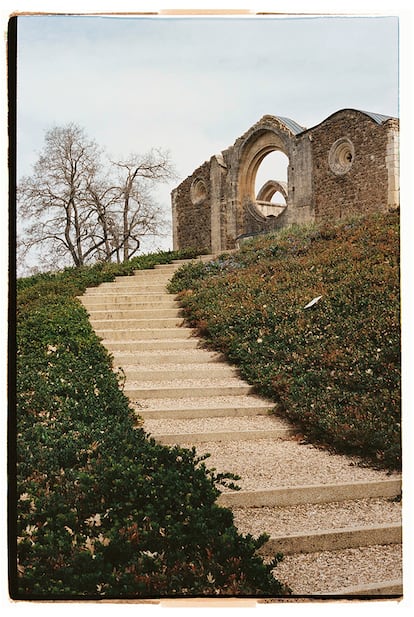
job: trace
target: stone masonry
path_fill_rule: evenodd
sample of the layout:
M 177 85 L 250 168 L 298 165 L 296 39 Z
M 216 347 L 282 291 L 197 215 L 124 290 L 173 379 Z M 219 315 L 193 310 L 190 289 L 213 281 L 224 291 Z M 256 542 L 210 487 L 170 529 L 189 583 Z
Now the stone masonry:
M 243 237 L 278 229 L 290 224 L 337 220 L 364 213 L 389 210 L 399 206 L 399 122 L 397 118 L 351 109 L 343 109 L 333 114 L 315 127 L 307 129 L 288 118 L 265 115 L 231 146 L 204 163 L 172 191 L 172 204 L 174 249 L 195 248 L 212 253 L 233 249 Z M 255 195 L 256 174 L 264 158 L 273 151 L 283 152 L 288 158 L 287 183 L 277 178 L 269 178 Z M 270 200 L 276 192 L 284 197 L 285 203 L 275 204 Z

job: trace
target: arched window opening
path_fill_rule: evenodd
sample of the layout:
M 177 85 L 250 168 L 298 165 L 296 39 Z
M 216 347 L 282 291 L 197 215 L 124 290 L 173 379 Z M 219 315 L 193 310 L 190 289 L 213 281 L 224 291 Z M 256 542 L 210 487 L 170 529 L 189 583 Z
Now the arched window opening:
M 261 189 L 270 181 L 277 181 L 278 183 L 287 184 L 289 159 L 284 153 L 278 150 L 275 150 L 266 155 L 261 162 L 257 171 L 255 181 L 255 195 L 258 200 L 261 196 L 263 201 L 267 201 L 274 204 L 286 204 L 286 200 L 281 192 L 277 190 L 273 190 L 273 192 L 269 189 L 265 195 L 260 195 Z
M 276 191 L 273 195 L 270 201 L 271 201 L 272 204 L 281 205 L 286 204 L 286 200 L 284 196 L 280 191 Z

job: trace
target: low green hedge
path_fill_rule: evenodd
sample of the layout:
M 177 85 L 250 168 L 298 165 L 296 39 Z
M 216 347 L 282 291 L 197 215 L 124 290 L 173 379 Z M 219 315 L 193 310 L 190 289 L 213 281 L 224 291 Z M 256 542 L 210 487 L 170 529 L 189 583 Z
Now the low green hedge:
M 160 446 L 140 428 L 134 428 L 136 419 L 111 367 L 111 359 L 92 330 L 85 310 L 76 298 L 86 286 L 110 279 L 121 272 L 128 274 L 134 269 L 170 261 L 182 254 L 166 253 L 133 260 L 133 264 L 119 267 L 101 265 L 24 279 L 18 282 L 16 458 L 17 570 L 11 584 L 11 596 L 18 599 L 139 598 L 186 596 L 274 596 L 289 592 L 271 575 L 272 565 L 265 565 L 256 552 L 266 539 L 240 535 L 234 526 L 232 512 L 215 504 L 221 485 L 233 479 L 206 469 L 205 457 L 197 457 L 194 450 Z
M 170 291 L 179 292 L 189 320 L 214 348 L 225 353 L 230 360 L 239 365 L 242 375 L 260 391 L 275 401 L 277 410 L 298 424 L 309 439 L 325 444 L 341 452 L 356 454 L 377 465 L 393 469 L 401 466 L 400 407 L 400 306 L 399 283 L 399 212 L 353 220 L 337 225 L 293 227 L 274 235 L 260 237 L 245 244 L 238 253 L 223 255 L 211 263 L 186 265 L 176 273 L 170 285 Z M 305 308 L 308 303 L 320 296 L 311 308 Z

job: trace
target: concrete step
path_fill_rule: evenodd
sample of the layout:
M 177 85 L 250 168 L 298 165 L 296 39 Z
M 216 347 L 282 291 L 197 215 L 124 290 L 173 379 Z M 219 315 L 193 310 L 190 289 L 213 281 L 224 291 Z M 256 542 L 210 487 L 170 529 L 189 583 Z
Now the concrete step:
M 348 587 L 344 587 L 331 591 L 323 592 L 324 596 L 334 596 L 340 598 L 348 598 L 349 596 L 368 597 L 393 597 L 397 598 L 403 595 L 403 579 L 400 577 L 366 584 L 354 585 Z M 321 593 L 314 595 L 322 595 Z
M 168 405 L 166 399 L 154 399 L 145 401 L 145 406 L 133 405 L 138 415 L 145 420 L 155 420 L 159 421 L 169 419 L 173 419 L 177 421 L 184 420 L 191 420 L 203 418 L 239 418 L 254 417 L 269 413 L 272 407 L 271 403 L 259 400 L 254 396 L 250 394 L 244 397 L 236 396 L 199 398 L 180 399 L 179 401 L 174 400 Z
M 195 385 L 185 386 L 180 385 L 160 387 L 159 385 L 150 387 L 133 386 L 132 384 L 127 384 L 124 389 L 124 393 L 132 400 L 164 399 L 172 399 L 193 398 L 213 396 L 235 396 L 248 394 L 253 391 L 253 387 L 246 385 L 225 385 L 193 386 Z
M 120 276 L 115 278 L 116 282 L 120 281 L 125 278 L 132 279 L 148 279 L 164 280 L 164 281 L 174 274 L 178 267 L 174 266 L 168 266 L 168 268 L 166 267 L 161 270 L 159 269 L 135 270 L 132 276 L 125 277 Z
M 179 407 L 172 409 L 147 409 L 135 408 L 138 414 L 145 419 L 173 418 L 180 419 L 190 419 L 195 417 L 199 418 L 208 417 L 249 417 L 259 415 L 263 413 L 263 408 L 255 406 L 249 407 L 238 407 L 205 408 L 189 409 Z
M 151 351 L 143 352 L 138 350 L 136 353 L 128 352 L 116 351 L 112 353 L 114 360 L 114 364 L 126 368 L 129 366 L 143 366 L 152 365 L 155 363 L 162 365 L 181 364 L 202 364 L 209 365 L 223 362 L 223 358 L 221 354 L 214 352 L 210 352 L 203 349 L 190 349 L 186 351 L 169 350 Z
M 126 296 L 123 298 L 119 298 L 114 293 L 112 298 L 104 297 L 106 298 L 101 299 L 97 296 L 92 298 L 82 298 L 82 303 L 88 311 L 93 311 L 97 310 L 104 311 L 120 310 L 118 311 L 139 310 L 166 310 L 171 309 L 176 310 L 180 309 L 179 305 L 173 298 L 165 297 L 154 300 L 145 296 L 140 296 L 139 298 Z
M 400 544 L 374 545 L 364 547 L 348 548 L 337 550 L 287 554 L 273 571 L 274 576 L 282 582 L 289 585 L 294 595 L 303 597 L 312 596 L 315 600 L 319 596 L 336 596 L 340 599 L 350 600 L 349 596 L 374 596 L 402 595 L 402 553 Z
M 174 300 L 174 296 L 163 293 L 121 293 L 114 291 L 112 292 L 84 294 L 81 298 L 82 303 L 88 306 L 92 304 L 96 304 L 111 303 L 111 306 L 118 304 L 133 305 L 152 305 L 156 306 L 162 304 L 162 305 L 169 304 L 173 306 L 177 306 L 177 302 Z
M 207 379 L 234 377 L 238 376 L 237 370 L 229 366 L 219 364 L 212 366 L 208 363 L 197 365 L 189 365 L 189 369 L 184 365 L 177 363 L 174 368 L 168 368 L 169 365 L 165 366 L 161 365 L 154 366 L 148 365 L 144 368 L 142 367 L 130 366 L 123 364 L 122 367 L 127 379 L 133 381 L 150 381 L 156 383 L 160 381 L 167 381 L 174 380 L 179 381 L 189 379 Z
M 294 593 L 302 594 L 327 593 L 341 595 L 344 585 L 354 582 L 354 596 L 368 584 L 365 595 L 369 595 L 372 585 L 380 583 L 380 589 L 387 593 L 387 579 L 401 576 L 401 504 L 397 499 L 402 484 L 395 480 L 385 480 L 381 482 L 354 483 L 352 491 L 350 485 L 335 486 L 329 495 L 324 491 L 323 501 L 319 501 L 320 493 L 314 490 L 305 497 L 303 490 L 298 503 L 287 503 L 275 498 L 275 504 L 256 507 L 234 505 L 232 509 L 236 526 L 243 535 L 249 533 L 256 537 L 265 531 L 270 537 L 269 541 L 258 552 L 267 560 L 279 552 L 284 553 L 284 561 L 273 571 L 276 577 L 290 586 Z M 370 572 L 374 568 L 374 579 Z
M 143 270 L 139 271 L 135 271 L 133 275 L 127 276 L 119 276 L 115 277 L 114 281 L 101 283 L 101 286 L 115 284 L 117 287 L 122 286 L 146 284 L 165 284 L 174 273 L 174 271 L 169 272 L 167 271 L 163 272 L 152 270 Z
M 104 283 L 97 287 L 92 288 L 86 292 L 87 296 L 103 295 L 112 293 L 133 294 L 145 294 L 149 293 L 156 294 L 167 294 L 165 283 L 140 283 L 136 281 L 135 276 L 132 282 L 120 284 L 122 283 Z
M 170 331 L 175 328 L 181 328 L 185 323 L 183 317 L 169 317 L 142 319 L 139 318 L 125 319 L 116 318 L 112 319 L 97 319 L 91 316 L 90 320 L 96 332 L 109 332 L 108 325 L 111 331 L 120 330 L 134 332 L 142 329 L 145 330 L 152 330 L 169 329 Z
M 199 341 L 195 338 L 185 338 L 145 339 L 138 339 L 130 340 L 129 337 L 124 340 L 117 339 L 117 340 L 106 339 L 102 340 L 103 345 L 111 352 L 134 352 L 136 353 L 152 351 L 173 351 L 194 350 L 198 349 Z
M 282 428 L 277 429 L 261 431 L 242 431 L 216 432 L 203 432 L 191 434 L 191 444 L 197 444 L 212 441 L 228 442 L 236 439 L 240 441 L 249 440 L 256 440 L 265 438 L 282 439 L 286 439 L 295 433 L 294 429 Z M 189 436 L 188 433 L 182 433 L 180 434 L 151 434 L 158 442 L 164 445 L 179 445 L 183 443 L 188 443 Z
M 384 498 L 394 498 L 401 494 L 401 477 L 396 478 L 366 481 L 342 482 L 327 484 L 299 485 L 293 487 L 285 486 L 272 489 L 228 492 L 221 494 L 218 500 L 220 505 L 233 508 L 242 507 L 271 507 L 275 506 L 286 507 L 304 504 L 314 504 L 383 497 Z
M 402 527 L 400 523 L 392 523 L 394 524 L 382 525 L 352 526 L 338 529 L 325 529 L 313 532 L 308 532 L 271 537 L 259 551 L 259 554 L 268 556 L 280 552 L 286 555 L 297 553 L 310 553 L 380 545 L 401 544 L 402 538 Z
M 149 309 L 145 308 L 137 309 L 132 308 L 124 309 L 104 309 L 106 310 L 90 308 L 88 312 L 92 320 L 105 320 L 112 325 L 115 320 L 144 319 L 148 320 L 153 319 L 175 318 L 182 317 L 182 310 L 178 308 L 155 308 Z
M 311 534 L 325 530 L 352 528 L 367 528 L 401 524 L 401 503 L 391 498 L 379 496 L 318 503 L 309 502 L 285 506 L 280 505 L 255 507 L 233 507 L 232 509 L 236 525 L 242 533 L 249 533 L 257 538 L 264 530 L 270 537 L 287 537 L 296 536 L 304 533 Z M 377 543 L 375 538 L 373 544 Z
M 182 266 L 182 265 L 186 265 L 192 262 L 199 262 L 197 261 L 207 262 L 213 260 L 216 256 L 212 254 L 206 255 L 201 255 L 194 258 L 173 260 L 170 264 L 159 264 L 155 265 L 154 269 L 162 269 L 167 268 L 171 266 L 178 268 Z
M 106 341 L 134 341 L 153 340 L 157 341 L 170 340 L 181 340 L 192 339 L 195 330 L 188 328 L 179 328 L 163 327 L 165 328 L 149 329 L 114 329 L 110 328 L 106 329 L 95 329 L 96 333 Z M 194 338 L 195 342 L 198 343 L 197 339 Z
M 400 474 L 390 474 L 385 471 L 361 466 L 358 458 L 339 454 L 334 454 L 325 449 L 315 447 L 294 439 L 278 441 L 271 439 L 263 439 L 253 442 L 236 440 L 227 443 L 225 449 L 220 442 L 214 441 L 197 445 L 197 452 L 201 455 L 210 454 L 207 465 L 214 468 L 219 472 L 232 472 L 242 477 L 238 483 L 242 491 L 265 491 L 271 489 L 293 489 L 297 492 L 299 487 L 313 485 L 341 485 L 352 482 L 389 480 L 390 479 L 401 479 Z M 187 443 L 181 445 L 191 447 L 191 437 Z
M 147 417 L 143 423 L 145 430 L 154 435 L 187 434 L 187 440 L 189 435 L 210 433 L 230 433 L 235 434 L 259 431 L 263 433 L 271 432 L 278 429 L 289 429 L 293 430 L 292 425 L 286 421 L 274 415 L 263 410 L 261 414 L 253 416 L 202 417 L 196 416 L 189 419 L 170 418 L 148 419 Z M 250 394 L 245 398 L 254 398 Z

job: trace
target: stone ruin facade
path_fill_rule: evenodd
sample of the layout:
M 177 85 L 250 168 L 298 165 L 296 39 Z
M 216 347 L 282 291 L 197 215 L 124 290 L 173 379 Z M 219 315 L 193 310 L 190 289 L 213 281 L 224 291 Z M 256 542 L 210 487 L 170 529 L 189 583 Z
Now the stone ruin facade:
M 359 214 L 390 210 L 399 207 L 399 122 L 397 118 L 351 109 L 342 109 L 308 130 L 289 118 L 265 115 L 230 147 L 206 161 L 172 191 L 172 208 L 174 249 L 195 248 L 216 254 L 236 247 L 244 237 L 279 229 L 295 223 L 331 221 Z M 287 179 L 269 178 L 256 194 L 255 187 L 256 175 L 264 158 L 273 151 L 283 152 L 288 158 Z M 282 203 L 272 203 L 274 194 L 282 198 Z

